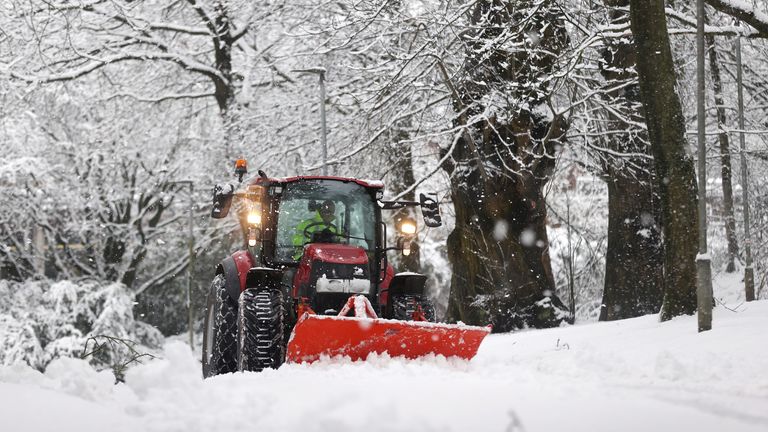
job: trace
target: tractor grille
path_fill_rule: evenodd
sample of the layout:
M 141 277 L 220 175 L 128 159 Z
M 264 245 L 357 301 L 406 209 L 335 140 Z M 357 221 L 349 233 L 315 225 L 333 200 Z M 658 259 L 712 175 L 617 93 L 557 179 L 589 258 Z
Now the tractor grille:
M 370 272 L 367 265 L 341 264 L 316 261 L 313 264 L 310 284 L 312 288 L 312 308 L 320 313 L 335 315 L 344 305 L 348 297 L 356 291 L 366 295 L 371 299 Z M 321 279 L 326 279 L 323 283 L 323 287 L 319 287 L 317 281 Z M 368 284 L 364 293 L 360 292 L 363 284 Z M 331 280 L 338 280 L 338 287 Z M 341 288 L 342 292 L 331 288 Z M 322 292 L 318 288 L 326 291 Z
M 312 277 L 313 283 L 318 279 L 324 277 L 328 279 L 370 279 L 368 265 L 327 263 L 318 261 L 314 261 L 312 269 Z

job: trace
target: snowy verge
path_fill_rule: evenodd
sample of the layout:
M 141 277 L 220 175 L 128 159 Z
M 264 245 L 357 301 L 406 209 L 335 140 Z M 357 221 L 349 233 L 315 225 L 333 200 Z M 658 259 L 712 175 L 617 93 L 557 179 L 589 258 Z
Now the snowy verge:
M 489 336 L 471 362 L 435 357 L 414 361 L 378 356 L 357 364 L 336 357 L 309 365 L 293 364 L 260 373 L 239 373 L 201 380 L 199 362 L 179 341 L 168 344 L 161 358 L 128 370 L 125 384 L 111 385 L 105 376 L 84 362 L 70 360 L 53 362 L 43 375 L 26 366 L 0 367 L 0 405 L 13 431 L 57 430 L 103 431 L 106 424 L 82 424 L 82 418 L 109 416 L 142 431 L 321 431 L 330 430 L 403 431 L 424 430 L 447 431 L 548 431 L 566 428 L 573 431 L 763 431 L 768 430 L 768 352 L 763 329 L 768 328 L 768 301 L 743 303 L 737 311 L 716 307 L 712 331 L 697 334 L 695 316 L 685 316 L 661 324 L 655 315 L 620 321 Z M 25 404 L 34 399 L 37 412 L 60 412 L 56 415 L 28 418 Z M 67 406 L 67 414 L 57 411 L 59 405 Z

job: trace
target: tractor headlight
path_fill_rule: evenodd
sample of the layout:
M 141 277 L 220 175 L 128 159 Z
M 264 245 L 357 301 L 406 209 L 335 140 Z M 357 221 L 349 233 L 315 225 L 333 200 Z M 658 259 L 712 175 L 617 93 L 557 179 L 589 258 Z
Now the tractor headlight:
M 416 223 L 415 222 L 411 220 L 406 219 L 401 222 L 399 226 L 399 230 L 402 234 L 410 236 L 415 234 L 417 229 Z
M 256 210 L 252 210 L 248 213 L 247 218 L 247 223 L 250 225 L 260 225 L 261 223 L 261 213 Z

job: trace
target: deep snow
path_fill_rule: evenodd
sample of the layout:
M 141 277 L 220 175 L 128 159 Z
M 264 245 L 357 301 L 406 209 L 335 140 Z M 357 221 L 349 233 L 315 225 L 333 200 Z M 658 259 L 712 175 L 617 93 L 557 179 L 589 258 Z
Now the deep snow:
M 768 431 L 768 300 L 739 305 L 735 312 L 720 306 L 715 310 L 713 331 L 697 334 L 695 317 L 683 317 L 661 324 L 655 315 L 629 320 L 489 336 L 472 362 L 435 358 L 409 362 L 380 356 L 358 364 L 335 358 L 310 365 L 287 365 L 276 371 L 226 375 L 202 381 L 198 361 L 181 342 L 170 342 L 162 358 L 130 369 L 125 384 L 113 385 L 110 372 L 97 372 L 81 360 L 61 359 L 54 361 L 43 375 L 24 365 L 0 368 L 0 405 L 3 431 L 323 431 L 327 430 L 406 431 L 668 431 Z

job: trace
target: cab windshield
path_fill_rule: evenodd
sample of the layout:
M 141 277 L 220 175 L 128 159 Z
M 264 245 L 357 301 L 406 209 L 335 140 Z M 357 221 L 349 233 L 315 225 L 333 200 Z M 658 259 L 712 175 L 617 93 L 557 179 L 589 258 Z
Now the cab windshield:
M 332 242 L 359 246 L 369 252 L 374 252 L 375 244 L 375 201 L 365 188 L 355 183 L 330 180 L 304 180 L 286 184 L 283 192 L 278 213 L 275 257 L 277 262 L 296 262 L 301 256 L 304 244 L 313 241 L 313 233 L 325 230 L 331 233 Z

